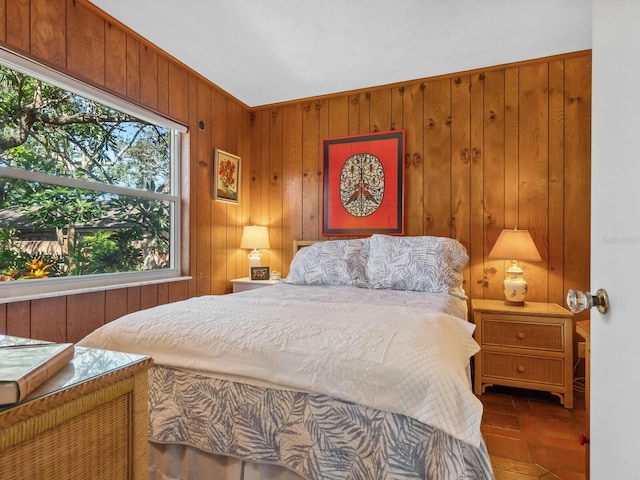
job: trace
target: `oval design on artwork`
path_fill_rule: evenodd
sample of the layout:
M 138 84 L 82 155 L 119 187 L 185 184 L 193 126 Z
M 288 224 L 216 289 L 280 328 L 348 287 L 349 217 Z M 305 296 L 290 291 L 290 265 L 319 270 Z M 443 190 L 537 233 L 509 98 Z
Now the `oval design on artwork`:
M 340 200 L 345 209 L 353 216 L 364 217 L 371 215 L 380 207 L 384 196 L 384 168 L 380 160 L 374 155 L 367 153 L 360 153 L 352 156 L 346 160 L 342 168 L 340 178 Z

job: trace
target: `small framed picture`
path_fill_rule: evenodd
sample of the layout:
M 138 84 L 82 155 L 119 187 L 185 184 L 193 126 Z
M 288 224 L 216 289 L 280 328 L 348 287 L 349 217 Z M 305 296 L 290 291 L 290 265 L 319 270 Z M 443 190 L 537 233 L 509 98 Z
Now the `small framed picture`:
M 240 157 L 231 154 L 218 149 L 215 150 L 214 175 L 214 189 L 213 187 L 214 200 L 238 204 L 239 200 L 240 166 Z
M 269 280 L 270 276 L 269 267 L 251 267 L 251 280 Z

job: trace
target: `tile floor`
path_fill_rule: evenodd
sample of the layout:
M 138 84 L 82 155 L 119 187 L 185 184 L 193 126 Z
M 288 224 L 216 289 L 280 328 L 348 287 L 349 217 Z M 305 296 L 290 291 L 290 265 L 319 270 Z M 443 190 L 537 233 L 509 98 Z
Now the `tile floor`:
M 545 393 L 499 387 L 490 387 L 485 394 L 479 397 L 484 406 L 482 430 L 491 458 L 496 480 L 585 480 L 585 447 L 579 444 L 579 435 L 585 424 L 584 393 L 575 392 L 574 409 L 566 409 L 561 406 L 558 397 Z

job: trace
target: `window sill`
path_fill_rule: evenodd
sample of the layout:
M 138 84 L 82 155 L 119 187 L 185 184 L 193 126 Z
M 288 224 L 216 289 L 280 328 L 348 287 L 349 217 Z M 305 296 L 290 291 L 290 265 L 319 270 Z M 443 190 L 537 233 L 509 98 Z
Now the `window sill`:
M 190 276 L 180 276 L 178 277 L 173 277 L 136 281 L 117 284 L 96 286 L 86 287 L 70 288 L 63 290 L 39 293 L 30 293 L 22 295 L 12 295 L 0 297 L 0 304 L 12 303 L 15 302 L 35 300 L 46 298 L 57 297 L 102 291 L 111 290 L 157 284 L 185 281 L 192 279 Z

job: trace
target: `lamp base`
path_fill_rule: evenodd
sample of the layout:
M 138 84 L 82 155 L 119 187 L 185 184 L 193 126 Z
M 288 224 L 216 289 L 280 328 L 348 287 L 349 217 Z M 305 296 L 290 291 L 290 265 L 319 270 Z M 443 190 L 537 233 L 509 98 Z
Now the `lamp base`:
M 248 256 L 249 260 L 249 277 L 251 277 L 251 268 L 254 267 L 260 267 L 261 263 L 262 255 L 260 251 L 256 249 L 253 249 L 249 254 Z
M 512 265 L 507 271 L 503 284 L 505 299 L 505 303 L 509 305 L 516 305 L 523 306 L 525 302 L 525 296 L 527 292 L 527 284 L 524 278 L 522 269 L 516 265 Z
M 504 302 L 506 305 L 513 306 L 525 306 L 525 301 L 516 301 L 506 300 L 505 298 Z

